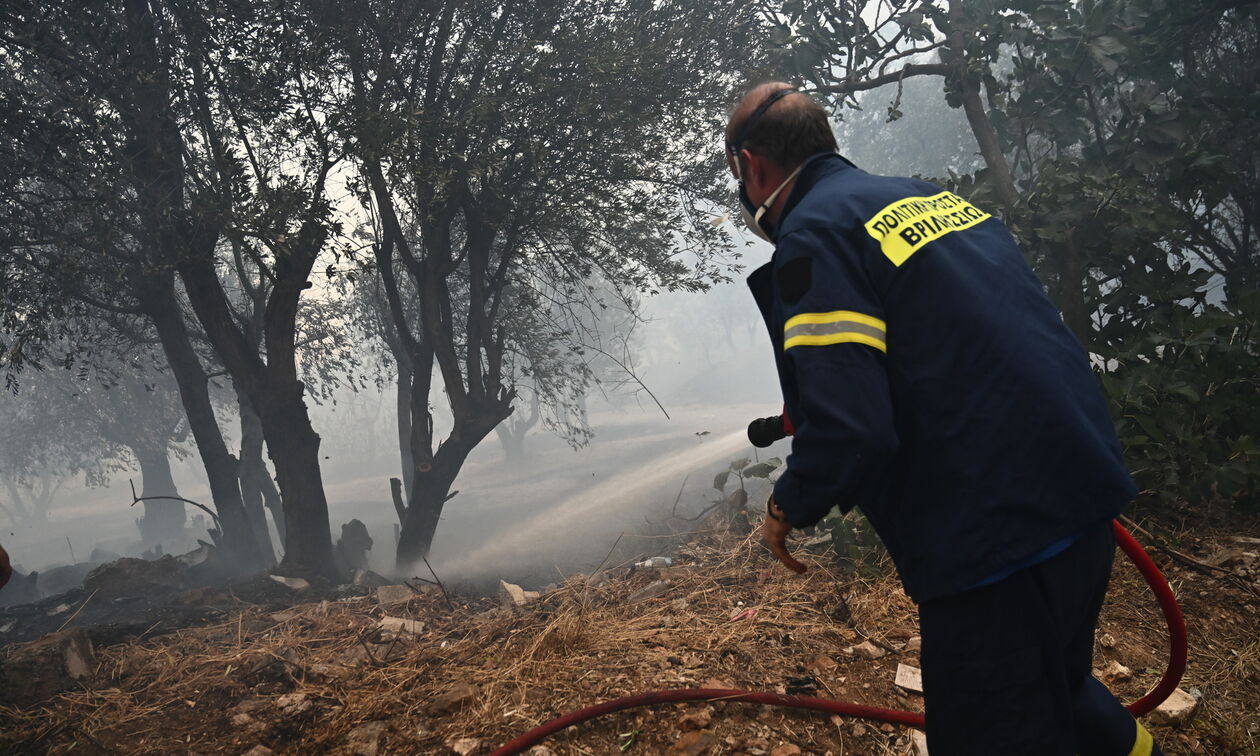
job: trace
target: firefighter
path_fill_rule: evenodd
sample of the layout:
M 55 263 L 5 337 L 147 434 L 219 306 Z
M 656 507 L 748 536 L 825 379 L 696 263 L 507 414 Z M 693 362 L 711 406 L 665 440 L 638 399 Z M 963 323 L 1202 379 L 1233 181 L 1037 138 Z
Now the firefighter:
M 860 506 L 893 557 L 906 592 L 918 604 L 928 743 L 933 756 L 991 754 L 1159 755 L 1150 735 L 1090 673 L 1094 635 L 1115 552 L 1110 521 L 1137 495 L 1087 354 L 1064 323 L 1002 221 L 956 194 L 924 181 L 867 174 L 839 155 L 826 110 L 785 83 L 767 83 L 751 89 L 732 113 L 724 138 L 748 228 L 776 246 L 771 260 L 747 280 L 770 333 L 788 418 L 796 430 L 786 468 L 767 504 L 763 536 L 779 560 L 798 573 L 806 569 L 785 548 L 787 532 L 815 524 L 831 510 Z

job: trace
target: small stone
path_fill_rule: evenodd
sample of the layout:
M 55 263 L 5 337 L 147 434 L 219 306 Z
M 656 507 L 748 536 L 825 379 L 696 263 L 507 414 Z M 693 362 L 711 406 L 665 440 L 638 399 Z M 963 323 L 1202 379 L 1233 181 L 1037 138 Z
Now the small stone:
M 380 739 L 386 729 L 387 725 L 385 721 L 372 721 L 360 725 L 349 732 L 347 736 L 347 750 L 355 756 L 375 756 L 379 753 Z
M 310 588 L 310 582 L 301 578 L 295 578 L 272 574 L 268 576 L 277 583 L 295 592 L 305 590 Z
M 809 666 L 813 670 L 821 672 L 836 668 L 838 664 L 833 658 L 824 655 L 820 655 L 813 660 Z
M 274 750 L 262 745 L 257 745 L 248 751 L 244 752 L 243 756 L 274 756 Z
M 382 606 L 406 602 L 416 597 L 418 594 L 406 585 L 384 585 L 376 588 L 375 595 L 378 604 Z
M 527 756 L 557 756 L 556 752 L 544 745 L 536 745 L 530 749 Z
M 895 732 L 895 729 L 893 725 L 886 723 L 880 726 L 880 731 L 886 734 L 891 734 Z
M 682 737 L 671 746 L 668 752 L 671 756 L 698 756 L 716 742 L 714 734 L 708 730 L 696 730 L 684 733 Z
M 712 707 L 705 707 L 704 709 L 686 714 L 679 719 L 679 726 L 683 731 L 698 730 L 702 730 L 709 726 L 712 720 L 713 711 Z
M 867 727 L 861 723 L 854 723 L 851 729 L 851 734 L 855 737 L 864 737 L 867 733 Z
M 1117 682 L 1122 682 L 1131 679 L 1133 675 L 1132 670 L 1116 661 L 1112 660 L 1109 665 L 1096 676 L 1105 683 L 1111 685 Z
M 872 660 L 880 658 L 886 654 L 885 650 L 868 640 L 858 645 L 847 648 L 847 652 L 859 659 L 868 660 Z
M 886 631 L 885 637 L 890 640 L 904 642 L 914 635 L 913 631 L 907 627 L 899 626 Z
M 666 581 L 656 581 L 628 596 L 627 603 L 634 603 L 659 597 L 667 593 L 670 588 L 670 584 Z
M 783 744 L 773 748 L 770 752 L 770 756 L 800 756 L 802 753 L 801 749 L 796 744 Z
M 500 601 L 506 607 L 521 607 L 539 598 L 540 594 L 534 591 L 525 591 L 519 586 L 500 579 Z
M 1180 725 L 1189 720 L 1197 710 L 1200 701 L 1182 689 L 1178 688 L 1150 714 L 1151 722 L 1158 725 Z
M 1099 644 L 1105 649 L 1110 650 L 1115 648 L 1117 644 L 1115 637 L 1109 633 L 1103 633 L 1099 639 Z
M 398 634 L 404 634 L 418 635 L 423 633 L 424 623 L 420 621 L 388 616 L 385 616 L 378 622 L 377 627 L 384 632 L 390 632 Z
M 916 635 L 909 638 L 906 642 L 902 650 L 907 653 L 918 653 L 921 649 L 921 637 Z
M 894 683 L 896 686 L 905 690 L 921 694 L 923 692 L 921 672 L 919 668 L 904 664 L 898 663 L 896 671 Z
M 429 704 L 429 709 L 436 713 L 446 713 L 464 706 L 478 695 L 477 687 L 467 683 L 459 683 L 447 691 L 435 697 Z
M 292 693 L 279 696 L 276 700 L 276 704 L 282 714 L 288 717 L 292 717 L 302 713 L 312 708 L 313 704 L 306 693 Z
M 915 729 L 910 731 L 910 736 L 912 748 L 912 756 L 929 756 L 926 734 L 920 730 Z
M 446 742 L 452 751 L 460 756 L 469 756 L 475 752 L 480 748 L 481 743 L 478 738 L 460 738 L 456 739 L 452 738 Z

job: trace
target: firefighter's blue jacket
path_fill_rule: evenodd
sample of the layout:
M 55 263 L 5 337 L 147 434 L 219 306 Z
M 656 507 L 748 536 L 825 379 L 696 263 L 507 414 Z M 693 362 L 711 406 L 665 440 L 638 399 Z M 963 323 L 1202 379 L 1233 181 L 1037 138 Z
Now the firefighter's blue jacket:
M 860 506 L 889 550 L 909 595 L 918 602 L 959 592 L 1117 514 L 1136 494 L 1099 386 L 1083 349 L 1063 322 L 1003 222 L 957 196 L 925 181 L 871 175 L 834 153 L 811 157 L 799 175 L 774 230 L 774 258 L 749 276 L 749 285 L 771 333 L 787 414 L 796 429 L 786 471 L 774 486 L 775 501 L 795 527 L 813 525 L 837 505 L 843 511 Z

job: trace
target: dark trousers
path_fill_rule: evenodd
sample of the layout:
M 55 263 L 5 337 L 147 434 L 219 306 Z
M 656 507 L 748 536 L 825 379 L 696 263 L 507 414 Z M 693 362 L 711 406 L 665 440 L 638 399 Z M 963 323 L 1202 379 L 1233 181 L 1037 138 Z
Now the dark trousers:
M 1109 579 L 1116 546 L 1110 523 L 1089 530 L 1062 553 L 990 585 L 920 604 L 922 664 L 929 752 L 934 756 L 973 756 L 980 754 L 1115 756 L 1159 754 L 1145 731 L 1091 673 L 1095 627 Z

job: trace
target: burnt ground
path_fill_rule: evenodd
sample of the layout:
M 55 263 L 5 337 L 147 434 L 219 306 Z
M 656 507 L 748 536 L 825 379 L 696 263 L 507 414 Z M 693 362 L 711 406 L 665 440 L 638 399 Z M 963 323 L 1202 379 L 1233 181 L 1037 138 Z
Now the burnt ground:
M 241 754 L 262 745 L 279 753 L 484 753 L 520 732 L 580 706 L 641 691 L 677 687 L 715 687 L 794 692 L 921 711 L 921 698 L 892 684 L 897 664 L 916 666 L 914 608 L 889 573 L 864 576 L 836 569 L 827 554 L 806 555 L 813 568 L 801 578 L 776 567 L 753 540 L 715 530 L 682 547 L 669 570 L 606 569 L 604 581 L 575 576 L 521 608 L 500 608 L 497 598 L 446 598 L 432 590 L 384 607 L 373 597 L 293 594 L 264 577 L 252 595 L 244 585 L 196 599 L 185 591 L 144 605 L 151 614 L 136 620 L 137 603 L 83 607 L 70 626 L 104 620 L 92 634 L 98 645 L 95 674 L 75 687 L 40 703 L 0 708 L 0 753 L 168 753 Z M 1190 630 L 1191 658 L 1182 688 L 1202 697 L 1197 713 L 1181 726 L 1149 726 L 1168 754 L 1252 754 L 1260 752 L 1260 598 L 1257 579 L 1260 528 L 1222 522 L 1189 538 L 1174 520 L 1139 537 L 1166 545 L 1153 554 L 1180 597 Z M 715 703 L 664 706 L 625 712 L 560 733 L 546 743 L 554 754 L 898 754 L 911 752 L 908 729 L 748 705 Z M 1166 660 L 1166 636 L 1160 615 L 1137 571 L 1120 558 L 1099 630 L 1096 668 L 1119 662 L 1133 675 L 1111 686 L 1128 701 L 1155 684 Z M 379 629 L 386 616 L 416 620 L 415 633 Z M 634 592 L 664 580 L 660 595 L 631 602 Z M 873 660 L 848 651 L 867 640 L 879 651 Z M 55 630 L 73 608 L 40 625 Z
M 69 627 L 83 627 L 96 646 L 108 646 L 164 635 L 178 630 L 222 622 L 234 612 L 247 608 L 278 610 L 315 596 L 338 598 L 344 595 L 331 586 L 316 586 L 298 594 L 264 575 L 242 580 L 225 581 L 220 585 L 190 588 L 151 584 L 129 586 L 118 595 L 107 595 L 89 588 L 80 588 L 30 604 L 0 608 L 0 643 L 8 645 L 25 643 Z

